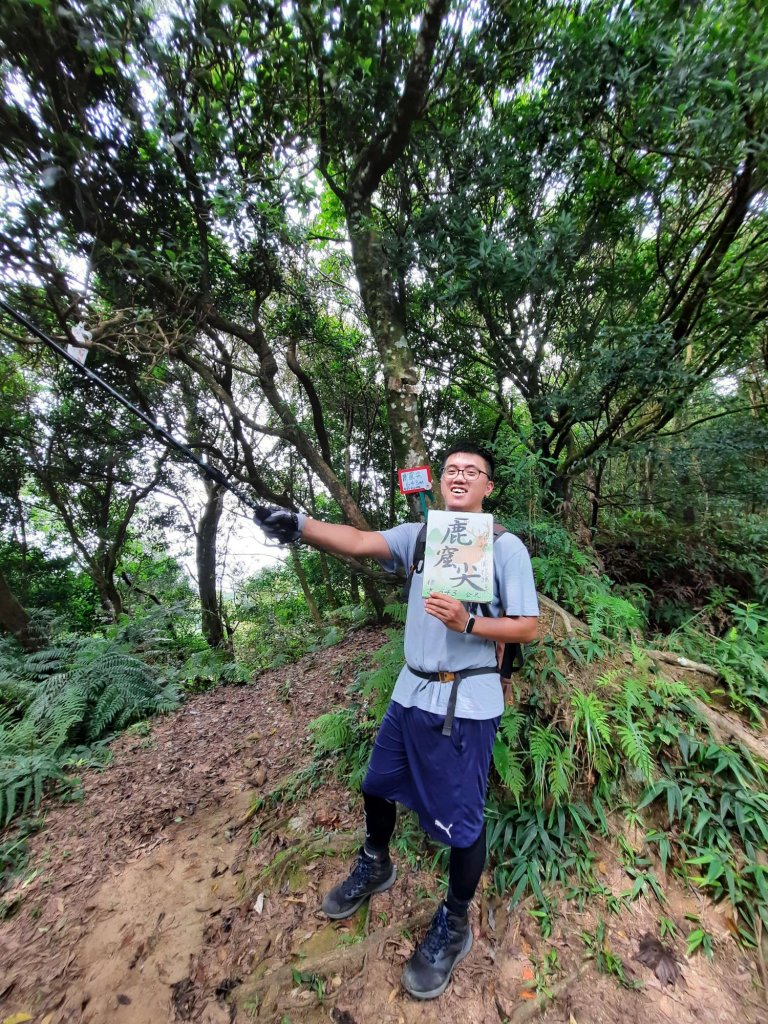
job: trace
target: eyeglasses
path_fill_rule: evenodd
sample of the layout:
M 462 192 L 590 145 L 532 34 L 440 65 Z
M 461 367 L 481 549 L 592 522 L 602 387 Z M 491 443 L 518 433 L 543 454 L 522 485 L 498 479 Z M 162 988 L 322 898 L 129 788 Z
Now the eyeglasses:
M 469 466 L 462 468 L 452 465 L 444 468 L 442 476 L 446 479 L 451 480 L 456 479 L 459 475 L 463 476 L 465 480 L 469 482 L 474 481 L 482 474 L 490 478 L 488 473 L 473 466 Z

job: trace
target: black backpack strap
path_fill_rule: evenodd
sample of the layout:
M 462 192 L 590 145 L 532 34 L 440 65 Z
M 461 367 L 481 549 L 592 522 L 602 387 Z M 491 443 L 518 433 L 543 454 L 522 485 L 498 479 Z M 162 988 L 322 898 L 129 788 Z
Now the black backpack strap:
M 424 562 L 426 550 L 427 524 L 425 522 L 421 528 L 417 537 L 414 550 L 413 563 L 410 569 L 409 577 L 412 577 L 414 573 L 422 573 L 424 568 Z
M 503 652 L 500 667 L 500 675 L 502 679 L 509 679 L 514 671 L 518 671 L 523 667 L 524 659 L 521 644 L 516 642 L 504 644 Z M 507 530 L 502 524 L 494 523 L 493 531 L 494 535 L 493 541 L 496 542 Z M 490 604 L 484 603 L 476 606 L 485 617 L 491 617 Z
M 401 591 L 401 599 L 405 602 L 409 601 L 408 600 L 414 574 L 423 572 L 426 549 L 427 525 L 425 522 L 418 533 L 414 549 L 413 558 L 406 580 Z
M 514 671 L 518 671 L 523 667 L 524 661 L 521 644 L 518 642 L 505 644 L 500 669 L 500 675 L 502 679 L 509 679 Z

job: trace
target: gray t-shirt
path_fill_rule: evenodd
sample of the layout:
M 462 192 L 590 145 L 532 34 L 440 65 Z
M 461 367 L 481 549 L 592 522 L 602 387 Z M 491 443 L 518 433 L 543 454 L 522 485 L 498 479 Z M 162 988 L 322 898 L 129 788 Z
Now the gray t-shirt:
M 494 642 L 448 629 L 440 620 L 425 611 L 421 588 L 421 576 L 415 576 L 409 594 L 404 643 L 406 664 L 401 671 L 391 699 L 406 707 L 417 707 L 436 714 L 445 715 L 452 685 L 423 679 L 411 672 L 408 667 L 424 672 L 451 671 L 488 666 L 488 675 L 476 675 L 461 681 L 457 696 L 456 717 L 483 720 L 501 715 L 504 706 Z M 529 554 L 520 539 L 511 533 L 505 533 L 494 542 L 494 597 L 490 607 L 492 615 L 538 616 L 539 610 Z M 407 523 L 381 532 L 390 549 L 392 561 L 380 563 L 390 572 L 401 566 L 408 572 L 413 562 L 413 555 L 421 524 Z

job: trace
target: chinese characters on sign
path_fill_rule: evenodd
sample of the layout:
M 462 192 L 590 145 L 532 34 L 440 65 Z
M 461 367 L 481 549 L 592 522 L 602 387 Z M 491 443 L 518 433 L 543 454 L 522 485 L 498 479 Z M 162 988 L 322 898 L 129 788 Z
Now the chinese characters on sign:
M 410 494 L 420 492 L 430 491 L 432 486 L 431 475 L 430 470 L 428 466 L 420 466 L 407 469 L 398 470 L 398 478 L 400 491 L 404 494 Z
M 422 596 L 434 593 L 444 593 L 463 601 L 482 603 L 490 602 L 493 597 L 493 517 L 487 514 L 450 512 L 431 510 L 428 515 Z

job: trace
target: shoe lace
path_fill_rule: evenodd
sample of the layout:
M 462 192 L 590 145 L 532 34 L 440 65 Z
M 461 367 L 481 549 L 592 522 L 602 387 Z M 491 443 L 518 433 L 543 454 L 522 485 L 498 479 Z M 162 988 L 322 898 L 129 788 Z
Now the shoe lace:
M 421 953 L 432 962 L 444 951 L 450 940 L 448 925 L 445 909 L 441 908 L 433 918 L 427 933 L 420 946 Z
M 374 861 L 360 853 L 351 872 L 344 884 L 344 890 L 353 891 L 367 884 L 376 865 Z

